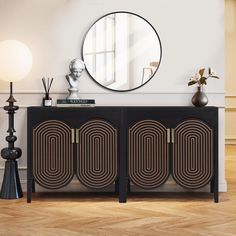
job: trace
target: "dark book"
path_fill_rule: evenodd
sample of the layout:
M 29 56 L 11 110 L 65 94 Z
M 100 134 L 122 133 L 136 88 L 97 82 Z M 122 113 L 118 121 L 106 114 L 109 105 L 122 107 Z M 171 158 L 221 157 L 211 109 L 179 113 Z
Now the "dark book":
M 76 104 L 81 105 L 79 104 L 83 105 L 82 104 L 88 105 L 92 104 L 90 105 L 95 105 L 95 100 L 93 99 L 57 99 L 57 105 L 71 105 Z

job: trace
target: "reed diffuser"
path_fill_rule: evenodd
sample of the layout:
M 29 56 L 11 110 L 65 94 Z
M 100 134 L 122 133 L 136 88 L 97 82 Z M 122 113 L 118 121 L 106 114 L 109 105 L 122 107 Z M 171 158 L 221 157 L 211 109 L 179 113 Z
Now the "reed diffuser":
M 52 98 L 51 98 L 49 93 L 53 80 L 53 78 L 49 79 L 48 77 L 47 79 L 47 83 L 46 81 L 44 77 L 43 76 L 42 80 L 45 92 L 45 97 L 43 99 L 43 106 L 49 107 L 47 106 L 52 106 Z

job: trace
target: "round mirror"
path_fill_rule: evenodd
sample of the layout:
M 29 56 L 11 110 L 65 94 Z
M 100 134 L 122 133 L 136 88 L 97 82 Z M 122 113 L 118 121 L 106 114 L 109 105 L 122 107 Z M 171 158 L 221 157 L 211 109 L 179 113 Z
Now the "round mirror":
M 156 31 L 150 23 L 140 16 L 133 13 L 125 12 L 115 12 L 106 15 L 97 20 L 88 31 L 85 37 L 82 48 L 82 57 L 89 75 L 100 85 L 108 89 L 116 91 L 127 91 L 139 88 L 151 79 L 159 67 L 161 59 L 162 51 L 160 39 Z

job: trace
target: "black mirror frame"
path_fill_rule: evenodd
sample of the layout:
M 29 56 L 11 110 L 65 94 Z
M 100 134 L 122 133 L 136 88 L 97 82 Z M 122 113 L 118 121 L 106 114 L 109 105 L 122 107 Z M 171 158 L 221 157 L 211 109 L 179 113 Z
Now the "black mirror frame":
M 101 19 L 109 15 L 119 13 L 125 13 L 134 15 L 142 19 L 149 24 L 154 31 L 157 36 L 158 40 L 159 40 L 160 48 L 160 58 L 159 63 L 156 69 L 150 78 L 144 83 L 139 86 L 136 87 L 131 89 L 123 90 L 117 90 L 109 88 L 106 87 L 101 84 L 94 78 L 93 77 L 89 72 L 85 63 L 85 68 L 88 74 L 91 78 L 96 83 L 102 87 L 111 91 L 118 92 L 127 92 L 135 90 L 145 85 L 146 84 L 153 78 L 160 66 L 162 58 L 162 46 L 161 41 L 159 35 L 151 23 L 143 17 L 135 13 L 130 12 L 126 11 L 116 11 L 104 15 L 100 17 L 90 26 L 88 30 L 87 30 L 82 42 L 81 53 L 82 60 L 84 61 L 83 51 L 84 45 L 85 40 L 88 33 L 93 26 Z

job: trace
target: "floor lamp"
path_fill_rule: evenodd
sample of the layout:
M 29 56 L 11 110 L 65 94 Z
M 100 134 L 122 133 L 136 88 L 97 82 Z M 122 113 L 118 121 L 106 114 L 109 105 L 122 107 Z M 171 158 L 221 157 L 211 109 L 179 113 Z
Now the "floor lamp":
M 10 82 L 10 95 L 7 101 L 10 105 L 4 106 L 4 110 L 6 110 L 8 114 L 9 119 L 8 136 L 5 138 L 8 143 L 8 147 L 1 149 L 1 156 L 6 160 L 0 196 L 0 198 L 5 199 L 15 199 L 23 197 L 23 195 L 19 177 L 17 163 L 16 159 L 20 157 L 22 152 L 20 148 L 14 146 L 14 142 L 18 139 L 14 134 L 15 131 L 14 126 L 14 112 L 20 108 L 13 103 L 17 101 L 13 98 L 13 82 L 23 79 L 30 72 L 32 64 L 32 56 L 30 51 L 27 46 L 20 42 L 15 40 L 8 40 L 0 42 L 0 79 L 6 81 Z

